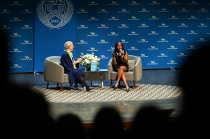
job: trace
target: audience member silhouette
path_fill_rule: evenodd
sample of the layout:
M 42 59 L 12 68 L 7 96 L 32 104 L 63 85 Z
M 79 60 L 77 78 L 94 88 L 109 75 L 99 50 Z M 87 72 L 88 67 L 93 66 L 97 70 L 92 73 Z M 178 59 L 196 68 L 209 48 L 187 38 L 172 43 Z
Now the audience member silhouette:
M 169 116 L 160 109 L 155 106 L 151 105 L 139 108 L 133 120 L 133 123 L 130 128 L 128 132 L 128 138 L 131 139 L 149 138 L 153 139 L 154 138 L 168 138 L 168 136 L 166 136 L 167 132 L 166 129 L 170 127 L 169 120 Z
M 114 107 L 108 106 L 100 109 L 97 113 L 94 118 L 92 130 L 92 133 L 91 138 L 94 139 L 122 139 L 125 137 L 124 134 L 124 127 L 122 121 L 122 119 L 119 113 Z
M 73 114 L 67 113 L 69 114 L 64 114 L 59 117 L 56 122 L 56 126 L 59 137 L 59 139 L 85 139 L 86 137 L 86 133 L 81 120 L 79 117 Z
M 8 138 L 12 138 L 12 137 L 25 139 L 32 138 L 55 138 L 57 134 L 56 135 L 55 124 L 55 120 L 50 116 L 49 111 L 49 107 L 47 102 L 42 94 L 33 90 L 28 87 L 17 85 L 19 86 L 12 84 L 8 84 L 7 88 L 8 88 L 6 93 L 8 93 L 8 94 L 6 98 L 8 102 L 9 103 L 5 103 L 6 105 L 7 106 L 3 105 L 4 109 L 3 121 L 5 121 L 5 123 L 3 127 L 3 131 L 6 130 L 4 133 L 7 133 L 6 137 Z
M 8 55 L 7 48 L 8 50 L 7 44 L 8 46 L 8 40 L 5 32 L 1 29 L 0 32 L 0 48 L 1 46 L 0 57 L 1 57 L 0 60 L 1 65 L 0 68 L 0 81 L 1 85 L 3 85 L 4 86 L 7 80 L 8 68 Z M 1 20 L 0 22 L 1 24 Z
M 179 129 L 179 133 L 186 137 L 190 137 L 191 134 L 194 138 L 195 136 L 199 136 L 199 138 L 204 138 L 209 135 L 206 127 L 210 124 L 208 115 L 209 105 L 209 99 L 208 95 L 209 91 L 209 83 L 210 75 L 209 68 L 210 61 L 209 63 L 210 57 L 210 45 L 209 43 L 205 43 L 199 46 L 195 46 L 196 50 L 188 56 L 188 57 L 183 63 L 182 69 L 179 77 L 180 83 L 180 85 L 183 90 L 184 95 L 183 98 L 183 109 L 180 116 L 179 127 L 176 129 Z

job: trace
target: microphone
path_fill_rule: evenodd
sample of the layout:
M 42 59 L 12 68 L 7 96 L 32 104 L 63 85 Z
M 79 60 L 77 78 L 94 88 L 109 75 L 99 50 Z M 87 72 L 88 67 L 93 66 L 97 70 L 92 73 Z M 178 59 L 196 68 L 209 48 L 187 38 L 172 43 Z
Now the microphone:
M 121 49 L 119 49 L 122 55 L 123 53 L 124 55 L 124 51 Z

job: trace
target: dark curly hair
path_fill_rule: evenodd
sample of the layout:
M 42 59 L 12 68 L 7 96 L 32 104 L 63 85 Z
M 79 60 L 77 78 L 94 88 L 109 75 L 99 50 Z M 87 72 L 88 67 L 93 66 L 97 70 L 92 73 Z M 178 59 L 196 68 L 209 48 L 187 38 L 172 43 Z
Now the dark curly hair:
M 124 50 L 124 46 L 122 42 L 119 41 L 115 43 L 114 53 L 115 52 L 117 52 L 117 44 L 120 43 L 122 44 L 122 50 Z

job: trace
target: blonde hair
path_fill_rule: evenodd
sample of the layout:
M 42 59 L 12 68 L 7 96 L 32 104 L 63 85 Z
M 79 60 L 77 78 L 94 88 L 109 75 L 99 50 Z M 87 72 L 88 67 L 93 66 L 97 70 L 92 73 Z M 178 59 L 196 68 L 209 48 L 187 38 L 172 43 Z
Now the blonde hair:
M 67 50 L 69 46 L 73 44 L 72 41 L 68 41 L 64 43 L 64 49 Z

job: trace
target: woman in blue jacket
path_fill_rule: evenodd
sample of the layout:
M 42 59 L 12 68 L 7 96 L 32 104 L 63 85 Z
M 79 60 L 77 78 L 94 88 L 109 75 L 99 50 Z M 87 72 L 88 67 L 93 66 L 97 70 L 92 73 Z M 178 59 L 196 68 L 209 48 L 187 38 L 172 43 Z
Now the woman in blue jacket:
M 84 71 L 80 69 L 78 69 L 76 68 L 76 64 L 78 64 L 82 62 L 82 59 L 78 59 L 75 61 L 74 62 L 73 54 L 72 52 L 74 47 L 73 42 L 69 41 L 67 41 L 64 45 L 64 52 L 61 56 L 61 64 L 64 68 L 64 73 L 67 74 L 68 74 L 69 84 L 72 88 L 73 89 L 77 89 L 78 91 L 78 83 L 82 84 L 86 87 L 86 91 L 90 91 L 91 89 L 87 84 L 84 78 Z M 74 88 L 73 86 L 74 84 Z

